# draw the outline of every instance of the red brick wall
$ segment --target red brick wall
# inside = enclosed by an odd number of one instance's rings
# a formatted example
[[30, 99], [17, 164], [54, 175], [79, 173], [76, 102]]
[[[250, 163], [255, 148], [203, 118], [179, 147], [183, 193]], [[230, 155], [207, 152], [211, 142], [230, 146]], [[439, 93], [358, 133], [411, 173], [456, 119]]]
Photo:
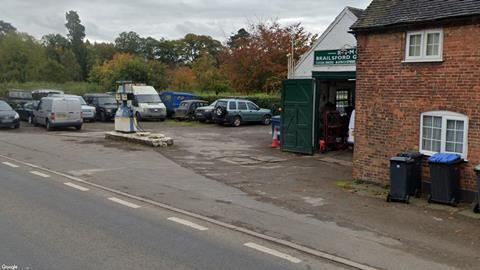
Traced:
[[405, 32], [357, 34], [359, 58], [357, 62], [355, 142], [353, 178], [387, 183], [389, 178], [389, 158], [402, 151], [419, 148], [420, 116], [422, 112], [444, 110], [466, 114], [469, 118], [468, 147], [468, 163], [464, 167], [461, 183], [462, 188], [476, 190], [476, 182], [473, 167], [480, 162], [480, 24], [472, 25], [443, 27], [444, 37], [443, 63], [403, 63], [405, 47]]

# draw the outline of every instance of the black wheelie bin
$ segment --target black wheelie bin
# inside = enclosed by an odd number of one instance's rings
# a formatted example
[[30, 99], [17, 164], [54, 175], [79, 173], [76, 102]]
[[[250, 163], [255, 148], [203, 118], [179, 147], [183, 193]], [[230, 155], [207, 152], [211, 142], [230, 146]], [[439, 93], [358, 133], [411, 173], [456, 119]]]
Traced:
[[477, 199], [473, 207], [473, 212], [476, 213], [480, 213], [480, 164], [476, 166], [474, 170], [475, 170], [477, 177]]
[[430, 194], [428, 197], [428, 202], [431, 203], [433, 202], [447, 204], [454, 206], [459, 202], [459, 189], [460, 165], [463, 161], [460, 155], [456, 154], [442, 153], [438, 153], [433, 155], [428, 159], [430, 170], [431, 181]]
[[399, 154], [398, 156], [403, 157], [408, 157], [414, 160], [414, 167], [410, 181], [410, 185], [409, 194], [410, 196], [414, 196], [418, 198], [421, 196], [422, 188], [422, 159], [423, 155], [419, 152], [411, 151], [407, 151], [409, 152], [404, 152]]
[[415, 162], [412, 158], [408, 157], [397, 157], [399, 156], [390, 158], [390, 191], [387, 197], [387, 202], [396, 201], [404, 202], [409, 203], [410, 194], [409, 193], [411, 189], [411, 180], [414, 173]]

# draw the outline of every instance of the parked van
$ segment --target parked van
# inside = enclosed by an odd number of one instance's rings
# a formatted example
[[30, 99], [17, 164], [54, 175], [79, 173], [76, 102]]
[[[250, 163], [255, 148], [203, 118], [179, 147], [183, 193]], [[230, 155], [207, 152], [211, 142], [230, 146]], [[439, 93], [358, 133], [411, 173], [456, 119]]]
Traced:
[[83, 121], [81, 113], [81, 104], [78, 98], [58, 97], [43, 97], [40, 101], [33, 113], [33, 119], [32, 121], [35, 126], [41, 125], [46, 127], [49, 131], [56, 127], [74, 127], [79, 131], [82, 127]]
[[127, 92], [132, 92], [134, 95], [134, 99], [131, 104], [134, 114], [139, 121], [143, 119], [153, 119], [163, 121], [165, 120], [167, 115], [166, 108], [156, 90], [152, 86], [140, 85], [136, 85], [127, 85]]
[[75, 95], [67, 95], [53, 94], [51, 95], [49, 94], [50, 97], [58, 97], [75, 98], [79, 100], [81, 105], [82, 113], [82, 117], [84, 121], [95, 121], [96, 109], [95, 107], [91, 106], [89, 106], [83, 98], [83, 97]]
[[165, 105], [167, 110], [167, 116], [170, 117], [174, 115], [174, 113], [175, 109], [179, 107], [179, 106], [183, 101], [196, 99], [196, 97], [194, 94], [186, 92], [172, 92], [166, 91], [168, 92], [162, 92], [160, 95], [162, 101]]

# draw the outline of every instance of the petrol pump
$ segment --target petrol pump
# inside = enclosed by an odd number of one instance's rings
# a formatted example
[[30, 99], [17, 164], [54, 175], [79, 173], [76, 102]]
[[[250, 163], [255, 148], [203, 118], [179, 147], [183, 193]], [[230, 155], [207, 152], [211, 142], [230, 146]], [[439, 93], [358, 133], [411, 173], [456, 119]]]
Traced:
[[131, 107], [134, 96], [133, 92], [132, 87], [127, 87], [132, 85], [132, 81], [116, 81], [119, 86], [116, 95], [116, 99], [120, 104], [115, 116], [115, 131], [125, 133], [133, 133], [137, 132], [137, 123], [133, 111]]

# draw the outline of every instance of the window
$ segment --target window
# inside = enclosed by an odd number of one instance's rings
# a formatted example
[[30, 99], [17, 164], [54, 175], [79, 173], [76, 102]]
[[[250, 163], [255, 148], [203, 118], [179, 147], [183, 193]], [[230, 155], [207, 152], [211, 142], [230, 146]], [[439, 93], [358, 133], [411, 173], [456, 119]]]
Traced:
[[438, 61], [442, 61], [443, 47], [443, 32], [440, 28], [435, 30], [429, 30], [413, 32], [407, 32], [406, 45], [406, 53], [405, 62], [423, 62]]
[[468, 117], [464, 115], [457, 113], [445, 111], [435, 111], [433, 112], [426, 112], [421, 115], [420, 148], [421, 152], [426, 155], [431, 155], [440, 152], [460, 154], [463, 158], [466, 158], [467, 152], [468, 124]]
[[247, 110], [247, 107], [246, 102], [238, 102], [238, 110]]
[[340, 110], [340, 111], [344, 111], [344, 108], [350, 106], [350, 99], [349, 90], [337, 90], [336, 93], [336, 108]]
[[236, 101], [230, 101], [229, 104], [229, 110], [236, 110], [237, 108], [237, 106]]
[[259, 110], [259, 107], [253, 103], [251, 102], [250, 102], [246, 105], [248, 105], [249, 110]]

